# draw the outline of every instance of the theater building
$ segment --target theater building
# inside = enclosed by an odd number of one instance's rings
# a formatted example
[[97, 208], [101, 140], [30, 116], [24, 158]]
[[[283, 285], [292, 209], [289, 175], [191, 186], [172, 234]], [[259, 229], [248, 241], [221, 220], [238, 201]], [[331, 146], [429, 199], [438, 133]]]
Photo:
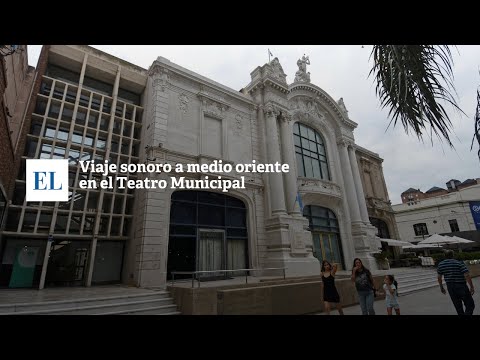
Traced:
[[[297, 60], [298, 70], [290, 84], [277, 58], [252, 70], [250, 83], [238, 92], [158, 56], [147, 70], [88, 46], [62, 46], [43, 46], [26, 118], [29, 128], [13, 199], [7, 210], [7, 220], [1, 238], [0, 287], [86, 286], [110, 283], [123, 283], [146, 287], [163, 286], [173, 271], [286, 268], [286, 276], [319, 275], [321, 259], [337, 262], [343, 269], [350, 268], [354, 257], [360, 257], [368, 268], [377, 269], [372, 253], [378, 249], [374, 236], [380, 231], [369, 221], [378, 202], [387, 212], [391, 210], [386, 191], [372, 195], [365, 194], [376, 182], [366, 183], [365, 163], [382, 163], [379, 156], [356, 145], [354, 135], [357, 124], [349, 116], [343, 100], [336, 101], [321, 88], [311, 83], [307, 70], [308, 58]], [[219, 159], [225, 164], [282, 163], [290, 165], [289, 173], [181, 173], [187, 179], [221, 178], [235, 180], [245, 177], [245, 188], [226, 192], [210, 190], [138, 189], [80, 189], [79, 180], [102, 176], [81, 171], [79, 160], [115, 163], [160, 164], [209, 164]], [[25, 159], [69, 159], [69, 202], [25, 202]], [[128, 179], [167, 179], [174, 174], [157, 173], [141, 174], [129, 173]], [[375, 167], [378, 181], [384, 182], [381, 167]], [[273, 274], [271, 269], [252, 273], [262, 275]], [[397, 231], [391, 223], [390, 237]]]

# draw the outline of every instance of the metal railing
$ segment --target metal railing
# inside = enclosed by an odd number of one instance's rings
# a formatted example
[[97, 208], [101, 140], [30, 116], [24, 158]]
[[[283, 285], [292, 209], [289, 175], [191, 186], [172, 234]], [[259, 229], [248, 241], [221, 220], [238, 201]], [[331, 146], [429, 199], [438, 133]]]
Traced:
[[171, 285], [174, 286], [175, 282], [175, 275], [190, 275], [193, 277], [191, 278], [192, 284], [192, 288], [194, 288], [194, 283], [196, 279], [198, 283], [198, 289], [200, 286], [200, 279], [199, 274], [220, 273], [224, 273], [225, 279], [228, 272], [236, 272], [245, 271], [245, 283], [248, 284], [248, 273], [254, 271], [280, 270], [283, 270], [283, 278], [286, 279], [286, 267], [282, 268], [264, 268], [238, 269], [226, 270], [228, 269], [221, 270], [199, 271], [172, 271], [171, 273], [172, 277], [171, 281], [172, 281]]

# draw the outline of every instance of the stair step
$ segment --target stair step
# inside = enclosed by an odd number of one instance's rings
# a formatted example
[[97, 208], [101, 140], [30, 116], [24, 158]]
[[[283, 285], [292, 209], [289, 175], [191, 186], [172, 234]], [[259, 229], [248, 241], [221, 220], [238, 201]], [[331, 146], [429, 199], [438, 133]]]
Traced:
[[181, 314], [177, 310], [176, 304], [171, 305], [157, 306], [140, 309], [136, 309], [116, 311], [103, 313], [99, 313], [98, 315], [171, 315], [176, 313]]
[[[32, 310], [0, 313], [0, 315], [24, 315], [59, 314], [90, 314], [95, 313], [99, 310], [106, 309], [110, 310], [115, 309], [114, 311], [129, 310], [141, 309], [145, 306], [151, 307], [152, 304], [155, 304], [165, 306], [165, 305], [170, 306], [173, 302], [173, 298], [166, 298], [162, 297], [162, 298], [144, 300], [124, 302], [116, 302], [107, 304], [93, 305], [85, 305], [81, 303], [74, 307], [59, 307], [40, 310]], [[126, 299], [117, 299], [121, 301]]]
[[421, 286], [427, 284], [432, 284], [430, 283], [437, 284], [438, 286], [438, 282], [435, 278], [435, 280], [429, 280], [419, 281], [415, 283], [406, 284], [401, 286], [399, 283], [399, 292], [402, 292], [403, 289], [406, 289], [414, 287]]
[[64, 300], [23, 303], [4, 304], [0, 305], [0, 313], [9, 312], [14, 312], [19, 313], [19, 312], [40, 310], [57, 309], [65, 304], [67, 308], [77, 308], [79, 304], [88, 305], [114, 304], [118, 302], [118, 300], [125, 300], [132, 299], [140, 300], [142, 299], [147, 300], [150, 298], [156, 299], [163, 298], [167, 298], [170, 294], [166, 291], [154, 292], [142, 293], [123, 295], [100, 297], [81, 298]]
[[404, 280], [406, 279], [399, 279], [395, 278], [399, 285], [406, 285], [420, 281], [430, 280], [433, 281], [437, 281], [437, 277], [429, 276], [422, 276], [424, 277], [411, 278]]
[[403, 291], [399, 291], [399, 296], [403, 296], [411, 293], [427, 289], [434, 287], [439, 286], [437, 281], [437, 283], [425, 284], [420, 286], [414, 287], [412, 287]]

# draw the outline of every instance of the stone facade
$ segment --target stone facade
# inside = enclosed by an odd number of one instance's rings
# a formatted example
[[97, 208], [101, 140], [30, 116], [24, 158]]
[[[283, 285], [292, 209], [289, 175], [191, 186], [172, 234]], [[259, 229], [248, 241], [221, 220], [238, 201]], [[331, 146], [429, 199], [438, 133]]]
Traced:
[[[368, 215], [370, 219], [376, 219], [384, 222], [389, 232], [384, 236], [393, 239], [399, 239], [399, 235], [394, 213], [392, 207], [383, 173], [383, 160], [377, 154], [358, 146], [357, 149], [357, 160], [360, 171], [363, 188], [367, 205]], [[372, 220], [376, 223], [379, 221]]]
[[[233, 180], [245, 176], [246, 189], [227, 192], [237, 201], [233, 208], [245, 214], [246, 246], [245, 267], [264, 270], [256, 275], [279, 275], [268, 268], [286, 268], [286, 276], [311, 276], [320, 273], [319, 246], [331, 246], [322, 256], [327, 259], [334, 255], [332, 244], [338, 243], [341, 267], [349, 269], [356, 256], [371, 270], [378, 268], [371, 252], [377, 251], [376, 230], [369, 217], [376, 216], [387, 221], [395, 238], [380, 157], [355, 144], [354, 133], [357, 123], [350, 118], [343, 98], [336, 101], [322, 89], [310, 82], [309, 59], [305, 56], [299, 60], [294, 82], [289, 84], [278, 58], [253, 70], [250, 83], [240, 91], [233, 90], [160, 57], [147, 70], [87, 46], [52, 46], [43, 48], [27, 118], [40, 125], [42, 134], [30, 134], [27, 144], [37, 150], [23, 158], [38, 157], [50, 143], [69, 159], [81, 153], [89, 159], [108, 159], [119, 164], [123, 162], [171, 164], [211, 164], [215, 159], [233, 165], [241, 163], [284, 163], [290, 166], [289, 173], [228, 173], [221, 176]], [[5, 233], [9, 243], [22, 245], [18, 241], [46, 242], [47, 233], [40, 234], [40, 225], [59, 241], [75, 241], [87, 244], [88, 256], [83, 284], [89, 286], [100, 276], [97, 269], [107, 272], [101, 247], [122, 242], [123, 263], [118, 260], [122, 282], [144, 287], [166, 285], [172, 247], [173, 189], [139, 189], [130, 192], [78, 189], [79, 171], [69, 189], [74, 192], [68, 205], [43, 203], [38, 210], [22, 200], [13, 206], [11, 214], [19, 214], [19, 224], [13, 222]], [[311, 175], [301, 175], [298, 148], [312, 159]], [[48, 256], [37, 264], [41, 270], [40, 289], [48, 276]], [[37, 217], [30, 232], [23, 230], [26, 214]], [[327, 221], [330, 232], [326, 235], [315, 229], [317, 221]], [[204, 179], [209, 173], [186, 173], [178, 175], [191, 179]], [[55, 123], [57, 139], [48, 138], [47, 126]], [[295, 134], [300, 125], [309, 130], [307, 139]], [[323, 217], [306, 216], [306, 209], [325, 212]], [[168, 179], [172, 174], [147, 174], [150, 179]], [[35, 110], [35, 105], [46, 103], [46, 110]], [[75, 162], [70, 162], [70, 169], [75, 172]], [[131, 175], [140, 180], [145, 174]], [[23, 184], [20, 173], [16, 181]], [[51, 251], [48, 243], [44, 252]]]
[[[363, 184], [356, 159], [353, 131], [358, 125], [350, 119], [342, 98], [338, 103], [320, 88], [310, 83], [308, 74], [300, 74], [305, 68], [305, 59], [301, 61], [296, 76], [297, 81], [289, 85], [286, 81], [286, 76], [277, 58], [253, 71], [251, 83], [239, 93], [212, 81], [159, 57], [150, 67], [146, 90], [143, 147], [148, 147], [148, 157], [170, 163], [209, 163], [215, 159], [221, 159], [225, 163], [248, 163], [254, 160], [265, 163], [289, 163], [291, 171], [285, 174], [245, 174], [247, 187], [243, 192], [232, 191], [228, 194], [243, 199], [248, 209], [249, 259], [248, 268], [286, 267], [288, 276], [313, 275], [319, 274], [320, 264], [312, 253], [312, 238], [307, 221], [301, 214], [296, 196], [299, 192], [305, 206], [312, 205], [326, 207], [335, 213], [339, 222], [345, 267], [349, 267], [354, 257], [359, 257], [372, 269], [377, 268], [371, 252], [377, 250], [374, 241], [375, 228], [369, 222], [367, 206], [363, 192]], [[136, 253], [135, 282], [144, 286], [162, 285], [166, 279], [169, 235], [168, 224], [172, 190], [145, 190], [141, 196], [142, 206], [138, 209], [135, 234]], [[302, 122], [322, 134], [325, 140], [331, 181], [297, 176], [293, 138], [293, 125], [297, 122]], [[209, 174], [197, 174], [197, 179]], [[240, 174], [231, 174], [234, 179]]]

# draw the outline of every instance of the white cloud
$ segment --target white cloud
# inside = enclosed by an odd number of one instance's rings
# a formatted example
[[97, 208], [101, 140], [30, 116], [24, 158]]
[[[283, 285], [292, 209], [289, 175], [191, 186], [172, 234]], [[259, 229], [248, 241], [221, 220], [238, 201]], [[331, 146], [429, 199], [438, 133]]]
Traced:
[[[296, 62], [303, 54], [309, 55], [312, 64], [307, 68], [311, 73], [312, 82], [326, 91], [336, 100], [343, 97], [351, 118], [359, 124], [355, 132], [356, 143], [377, 153], [384, 159], [383, 167], [390, 198], [393, 203], [399, 203], [401, 193], [410, 187], [420, 188], [423, 192], [434, 186], [445, 187], [445, 182], [453, 177], [461, 181], [470, 178], [478, 178], [479, 161], [476, 150], [469, 151], [474, 127], [473, 117], [476, 104], [476, 92], [480, 82], [479, 70], [480, 46], [459, 46], [457, 51], [453, 51], [455, 62], [454, 71], [456, 88], [461, 108], [465, 111], [468, 117], [451, 112], [454, 132], [452, 140], [456, 150], [450, 149], [445, 143], [441, 144], [435, 136], [432, 145], [426, 136], [422, 144], [412, 133], [406, 135], [401, 124], [386, 130], [389, 122], [387, 110], [380, 109], [372, 78], [368, 78], [371, 63], [369, 59], [371, 47], [355, 45], [351, 46], [283, 46], [273, 45], [239, 46], [190, 46], [94, 45], [94, 47], [147, 69], [157, 56], [162, 56], [182, 66], [239, 91], [250, 82], [250, 72], [268, 61], [268, 48], [280, 61], [287, 76], [287, 81], [292, 82], [297, 69]], [[35, 66], [40, 52], [40, 46], [29, 46], [29, 63]]]

